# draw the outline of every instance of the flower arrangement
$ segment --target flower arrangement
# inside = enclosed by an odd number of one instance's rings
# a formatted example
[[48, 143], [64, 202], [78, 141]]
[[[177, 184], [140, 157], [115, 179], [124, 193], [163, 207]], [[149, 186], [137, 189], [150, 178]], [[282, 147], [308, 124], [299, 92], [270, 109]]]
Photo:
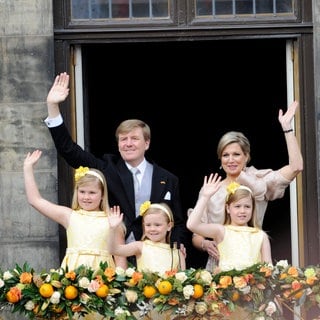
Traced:
[[170, 315], [170, 319], [222, 319], [240, 309], [247, 313], [248, 319], [265, 320], [282, 320], [282, 308], [285, 307], [294, 312], [294, 306], [303, 306], [307, 308], [314, 306], [320, 306], [320, 266], [311, 266], [304, 269], [289, 265], [286, 260], [281, 260], [274, 266], [266, 264], [257, 264], [243, 270], [234, 270], [213, 274], [204, 269], [170, 270], [161, 275], [149, 272], [139, 272], [132, 268], [124, 270], [120, 268], [113, 269], [102, 263], [97, 271], [82, 265], [75, 270], [54, 269], [38, 273], [26, 263], [21, 267], [17, 265], [13, 268], [4, 272], [0, 269], [0, 307], [10, 308], [12, 312], [23, 314], [29, 319], [71, 319], [75, 316], [93, 312], [98, 313], [110, 319], [123, 320], [143, 319], [153, 312], [165, 313]]

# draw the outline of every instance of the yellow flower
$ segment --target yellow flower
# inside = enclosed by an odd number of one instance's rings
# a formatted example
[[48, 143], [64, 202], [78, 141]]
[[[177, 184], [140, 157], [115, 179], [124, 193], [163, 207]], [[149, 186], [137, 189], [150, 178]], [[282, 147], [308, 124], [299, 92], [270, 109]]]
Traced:
[[230, 194], [234, 194], [237, 188], [238, 189], [240, 186], [240, 184], [236, 182], [231, 182], [227, 187], [227, 192], [229, 197]]
[[143, 216], [147, 210], [148, 210], [151, 205], [151, 202], [149, 201], [145, 201], [145, 202], [141, 204], [140, 209], [140, 216]]
[[76, 182], [86, 174], [89, 170], [89, 168], [87, 167], [80, 166], [79, 168], [75, 170], [75, 180]]

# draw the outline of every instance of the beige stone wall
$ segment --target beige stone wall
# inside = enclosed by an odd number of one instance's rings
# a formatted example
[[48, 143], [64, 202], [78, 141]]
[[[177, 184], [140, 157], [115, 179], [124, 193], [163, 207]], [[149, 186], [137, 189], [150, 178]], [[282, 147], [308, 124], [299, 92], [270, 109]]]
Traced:
[[[51, 0], [2, 0], [0, 4], [0, 191], [0, 266], [3, 271], [9, 268], [14, 267], [15, 263], [22, 264], [27, 261], [37, 270], [59, 266], [59, 252], [58, 225], [43, 217], [28, 204], [25, 196], [23, 174], [23, 161], [27, 152], [38, 148], [43, 150], [43, 156], [36, 169], [36, 176], [42, 196], [56, 202], [57, 198], [57, 159], [55, 149], [48, 131], [42, 120], [46, 117], [46, 95], [54, 77], [52, 4]], [[15, 316], [5, 312], [0, 312], [0, 316], [5, 319], [22, 319], [21, 315]]]

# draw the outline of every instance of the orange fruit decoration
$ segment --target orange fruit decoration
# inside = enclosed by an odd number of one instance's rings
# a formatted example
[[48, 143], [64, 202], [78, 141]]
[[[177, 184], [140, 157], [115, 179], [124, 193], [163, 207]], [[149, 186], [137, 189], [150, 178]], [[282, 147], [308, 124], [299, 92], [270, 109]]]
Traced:
[[233, 291], [232, 293], [231, 300], [234, 302], [236, 302], [238, 299], [239, 301], [240, 295], [238, 291]]
[[154, 286], [150, 285], [146, 285], [143, 289], [143, 293], [146, 298], [151, 298], [157, 293], [157, 289]]
[[294, 296], [295, 299], [300, 299], [302, 296], [304, 292], [304, 290], [301, 290], [297, 292]]
[[163, 280], [159, 283], [158, 288], [158, 290], [160, 294], [165, 295], [167, 295], [171, 293], [172, 289], [172, 284], [167, 280]]
[[194, 284], [194, 294], [191, 296], [195, 299], [198, 299], [202, 297], [204, 293], [203, 286], [199, 284]]
[[54, 290], [53, 286], [49, 283], [45, 283], [41, 285], [39, 289], [40, 295], [45, 298], [50, 298], [54, 292]]
[[64, 290], [64, 295], [67, 299], [71, 300], [75, 299], [78, 295], [78, 290], [75, 286], [71, 285], [68, 285]]
[[109, 289], [107, 285], [106, 284], [102, 284], [95, 293], [98, 297], [103, 298], [104, 298], [108, 295]]

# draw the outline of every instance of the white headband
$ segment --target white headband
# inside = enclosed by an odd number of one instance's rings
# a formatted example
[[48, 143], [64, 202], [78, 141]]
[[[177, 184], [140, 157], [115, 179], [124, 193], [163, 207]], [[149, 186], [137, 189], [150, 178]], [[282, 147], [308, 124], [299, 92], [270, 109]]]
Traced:
[[96, 177], [100, 180], [102, 184], [104, 184], [103, 177], [102, 179], [101, 175], [94, 171], [89, 170], [89, 171], [86, 172], [85, 175], [87, 174], [92, 175]]

